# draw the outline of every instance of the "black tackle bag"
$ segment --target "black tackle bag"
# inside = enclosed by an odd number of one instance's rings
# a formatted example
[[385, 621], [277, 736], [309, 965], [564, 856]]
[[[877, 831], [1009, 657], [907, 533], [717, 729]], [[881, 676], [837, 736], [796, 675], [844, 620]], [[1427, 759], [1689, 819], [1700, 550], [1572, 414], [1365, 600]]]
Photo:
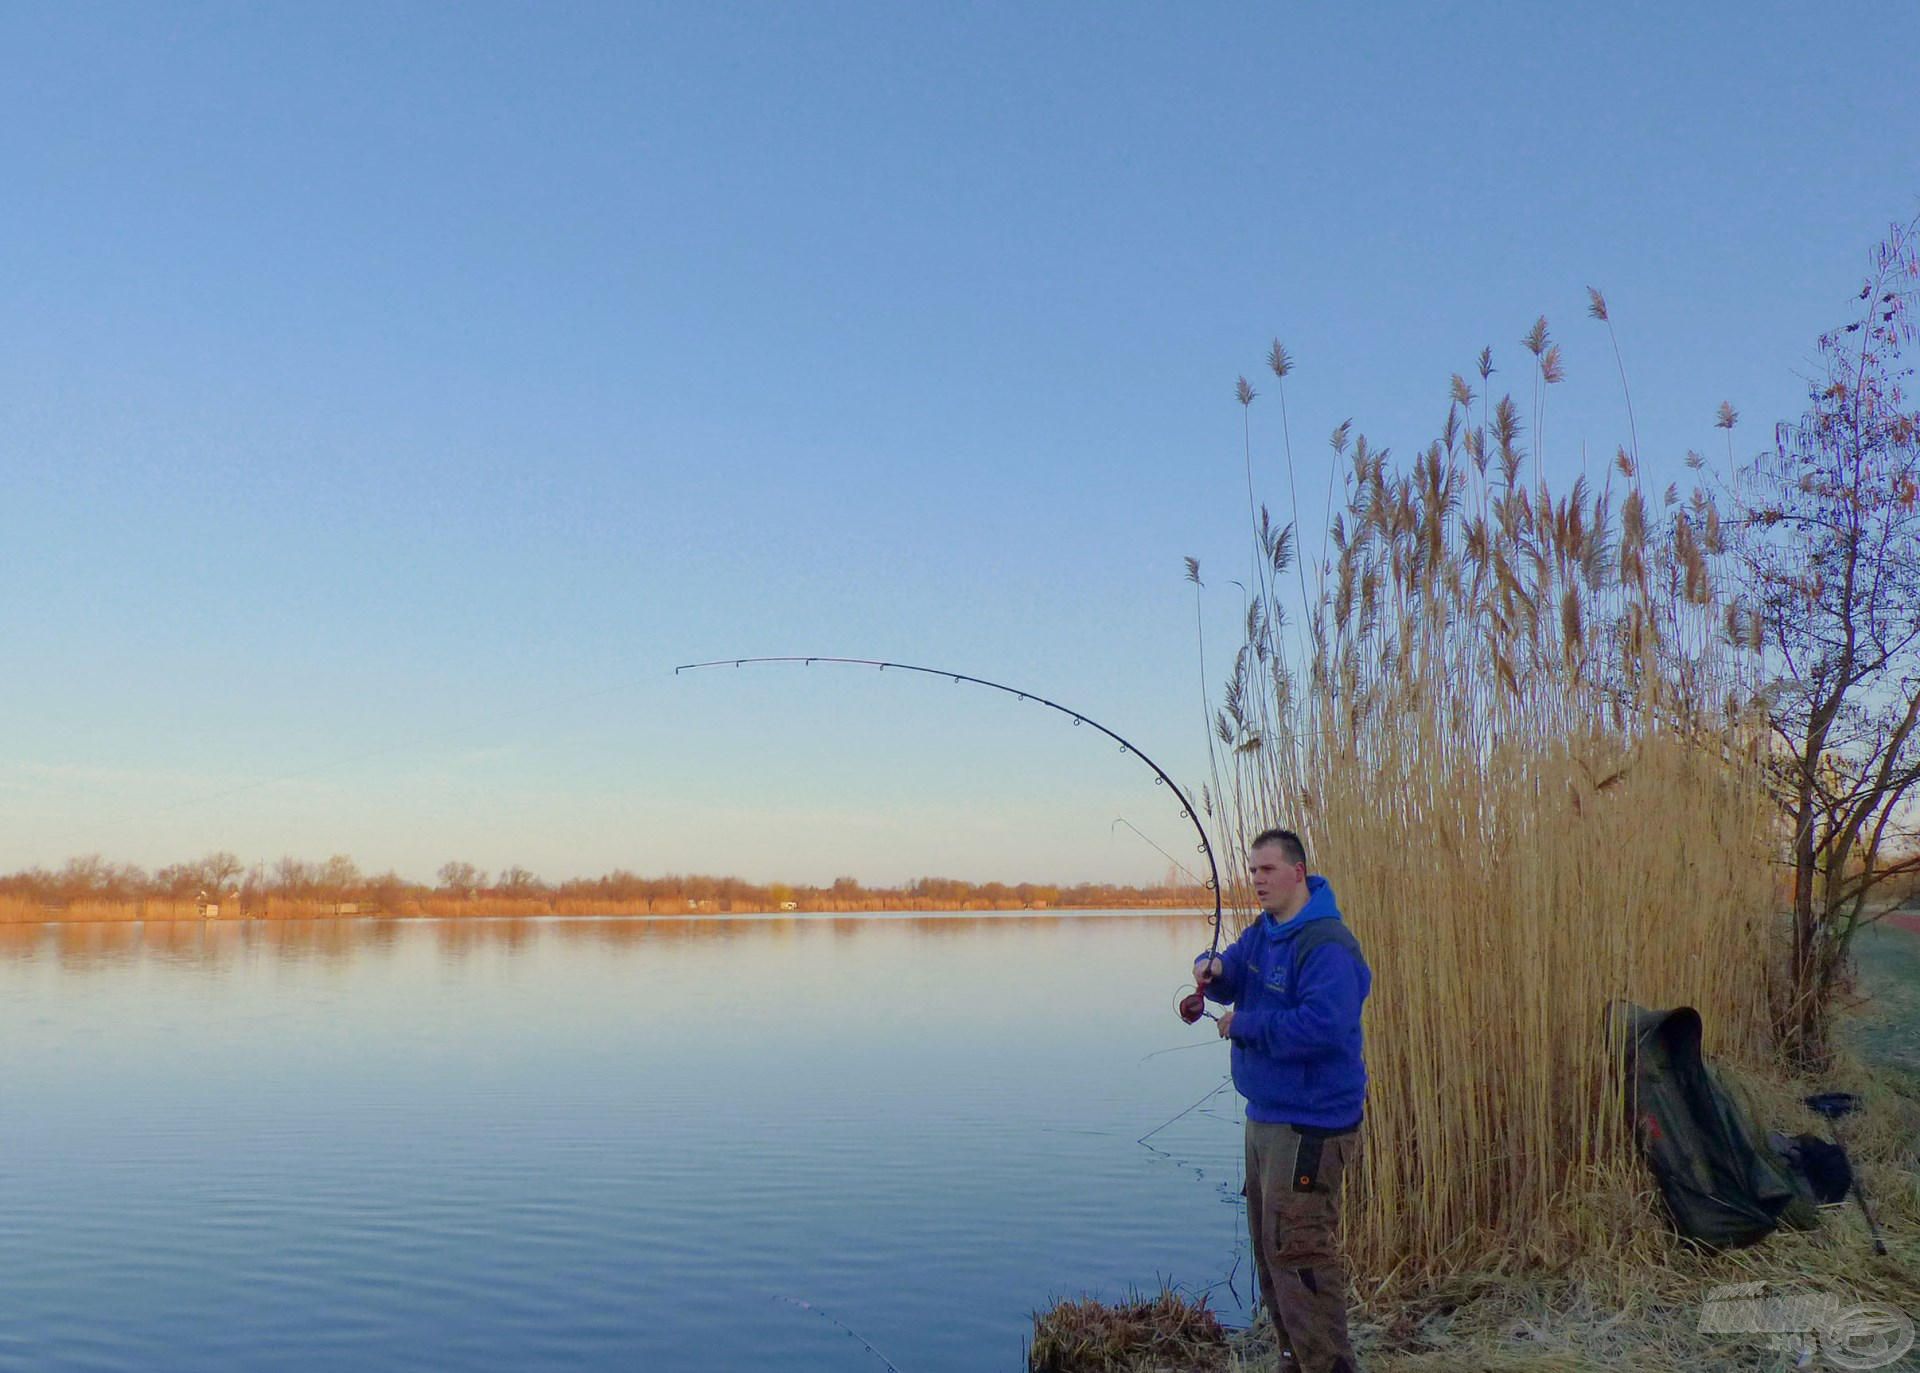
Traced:
[[1764, 1142], [1746, 1110], [1702, 1059], [1702, 1017], [1691, 1007], [1654, 1011], [1617, 1001], [1608, 1010], [1607, 1021], [1614, 1047], [1624, 1050], [1626, 1104], [1640, 1151], [1654, 1176], [1674, 1226], [1684, 1236], [1718, 1250], [1754, 1244], [1780, 1226], [1806, 1229], [1818, 1225], [1810, 1197], [1800, 1190]]

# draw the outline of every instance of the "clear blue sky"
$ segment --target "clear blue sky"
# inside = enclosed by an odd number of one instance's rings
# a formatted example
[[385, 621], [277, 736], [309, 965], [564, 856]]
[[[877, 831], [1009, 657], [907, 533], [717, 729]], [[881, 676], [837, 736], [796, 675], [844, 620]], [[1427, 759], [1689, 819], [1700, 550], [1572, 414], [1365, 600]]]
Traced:
[[1750, 447], [1796, 408], [1815, 333], [1839, 319], [1884, 225], [1920, 209], [1920, 9], [1866, 4], [1212, 6], [1022, 5], [9, 6], [0, 20], [0, 538], [6, 653], [0, 703], [0, 869], [93, 852], [152, 865], [223, 846], [249, 859], [336, 853], [422, 877], [450, 857], [562, 877], [612, 867], [826, 878], [1155, 879], [1166, 862], [1112, 821], [1123, 815], [1171, 848], [1181, 826], [1139, 765], [1029, 706], [940, 683], [773, 669], [675, 681], [674, 662], [739, 653], [838, 652], [932, 662], [1049, 691], [1123, 731], [1197, 786], [1205, 758], [1185, 554], [1219, 580], [1245, 566], [1237, 373], [1251, 375], [1262, 493], [1288, 514], [1271, 380], [1256, 369], [1275, 334], [1299, 359], [1287, 396], [1304, 487], [1323, 491], [1327, 432], [1342, 418], [1403, 453], [1433, 436], [1449, 379], [1486, 343], [1524, 396], [1520, 334], [1545, 312], [1568, 361], [1548, 422], [1548, 472], [1599, 466], [1627, 429], [1603, 329], [1584, 316], [1589, 282], [1610, 297], [1649, 464], [1673, 475], [1731, 399]]

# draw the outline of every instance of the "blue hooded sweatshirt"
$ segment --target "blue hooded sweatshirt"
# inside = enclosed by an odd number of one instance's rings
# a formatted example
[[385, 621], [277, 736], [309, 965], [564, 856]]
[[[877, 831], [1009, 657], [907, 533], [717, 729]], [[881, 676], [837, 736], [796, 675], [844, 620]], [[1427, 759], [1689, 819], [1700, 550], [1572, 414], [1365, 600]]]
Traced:
[[1363, 1056], [1361, 1010], [1371, 984], [1371, 972], [1360, 953], [1344, 941], [1320, 942], [1301, 958], [1296, 986], [1293, 940], [1302, 929], [1316, 921], [1341, 919], [1332, 889], [1323, 877], [1309, 876], [1307, 905], [1285, 923], [1265, 911], [1221, 956], [1223, 972], [1204, 986], [1207, 998], [1233, 1007], [1231, 1068], [1235, 1087], [1246, 1099], [1249, 1120], [1342, 1131], [1360, 1123], [1367, 1080]]

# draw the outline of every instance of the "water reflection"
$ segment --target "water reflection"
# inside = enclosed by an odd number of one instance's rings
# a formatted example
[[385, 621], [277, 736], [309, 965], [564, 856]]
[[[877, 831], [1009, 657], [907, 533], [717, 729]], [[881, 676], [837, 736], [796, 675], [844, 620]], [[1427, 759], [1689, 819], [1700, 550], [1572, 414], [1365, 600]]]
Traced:
[[43, 939], [46, 925], [7, 922], [0, 924], [0, 959], [24, 960], [36, 954]]
[[[540, 921], [526, 917], [501, 917], [497, 918], [437, 920], [430, 922], [436, 948], [445, 957], [460, 959], [484, 949], [518, 950], [540, 939]], [[375, 923], [391, 928], [395, 922], [380, 921]]]
[[[1235, 1260], [1238, 1138], [1230, 1122], [1197, 1111], [1142, 1150], [1133, 1141], [1218, 1082], [1225, 1051], [1172, 1017], [1171, 989], [1208, 930], [1197, 914], [910, 915], [243, 921], [0, 926], [0, 1084], [5, 1084], [0, 1233], [12, 1262], [0, 1302], [0, 1369], [75, 1366], [196, 1372], [252, 1367], [390, 1369], [764, 1368], [829, 1373], [848, 1368], [845, 1338], [770, 1299], [784, 1293], [819, 1303], [918, 1373], [1018, 1366], [1027, 1313], [1057, 1291], [1123, 1292], [1166, 1275], [1204, 1285]], [[1141, 1061], [1186, 1040], [1196, 1052]]]
[[343, 962], [368, 953], [391, 952], [409, 938], [429, 938], [434, 949], [449, 960], [461, 960], [480, 950], [521, 951], [548, 941], [616, 948], [718, 944], [747, 940], [793, 943], [824, 939], [842, 943], [908, 937], [925, 943], [978, 944], [982, 939], [1019, 941], [1042, 931], [1156, 928], [1178, 934], [1183, 944], [1202, 926], [1195, 913], [889, 914], [794, 916], [469, 917], [461, 918], [66, 922], [0, 924], [0, 958], [23, 962], [51, 952], [61, 968], [80, 973], [145, 957], [171, 963], [212, 966], [265, 954], [293, 961]]

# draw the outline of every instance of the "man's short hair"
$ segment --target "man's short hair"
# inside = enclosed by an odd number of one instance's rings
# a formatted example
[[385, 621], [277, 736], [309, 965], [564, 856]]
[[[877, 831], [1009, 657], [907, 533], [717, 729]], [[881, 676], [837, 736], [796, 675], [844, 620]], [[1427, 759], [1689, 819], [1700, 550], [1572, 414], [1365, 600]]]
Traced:
[[1282, 828], [1269, 828], [1256, 835], [1248, 848], [1255, 849], [1269, 845], [1280, 845], [1288, 863], [1305, 866], [1307, 861], [1303, 842], [1295, 832]]

